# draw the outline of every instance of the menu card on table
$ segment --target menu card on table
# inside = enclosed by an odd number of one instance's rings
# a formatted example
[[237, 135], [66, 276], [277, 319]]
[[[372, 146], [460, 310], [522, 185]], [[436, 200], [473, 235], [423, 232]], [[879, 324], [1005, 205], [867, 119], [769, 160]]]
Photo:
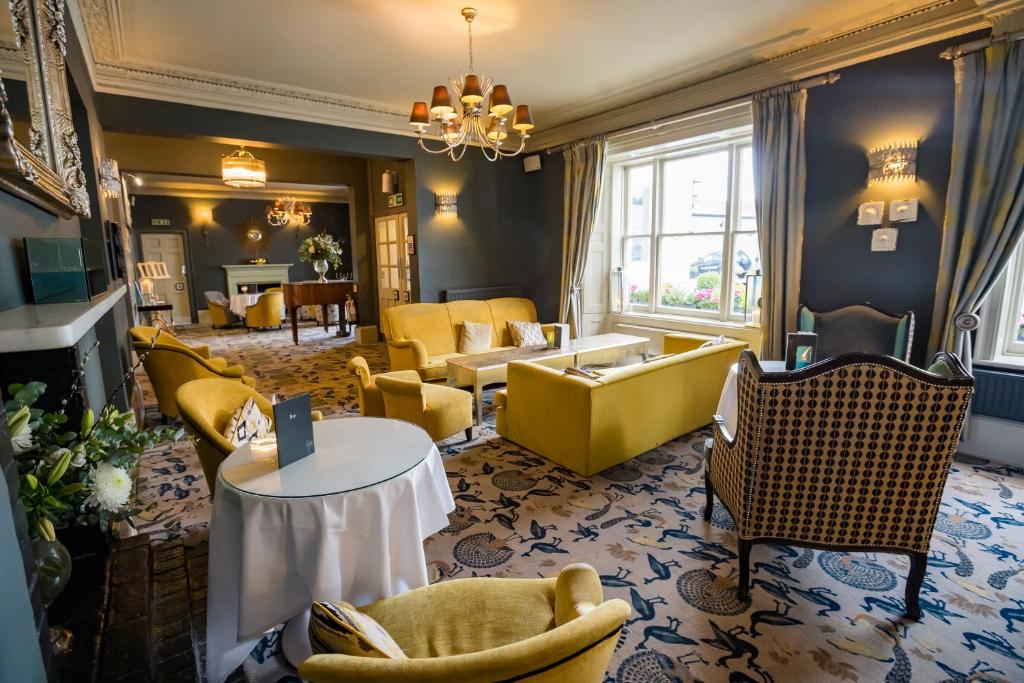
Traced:
[[315, 449], [312, 422], [312, 416], [310, 395], [307, 393], [278, 403], [273, 406], [275, 430], [277, 437], [277, 448], [279, 468], [283, 468], [312, 454]]

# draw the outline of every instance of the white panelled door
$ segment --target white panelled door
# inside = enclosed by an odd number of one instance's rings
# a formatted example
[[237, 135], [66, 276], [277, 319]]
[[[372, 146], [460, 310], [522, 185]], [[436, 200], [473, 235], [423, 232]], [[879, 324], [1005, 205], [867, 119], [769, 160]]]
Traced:
[[378, 217], [375, 222], [375, 234], [377, 261], [377, 285], [379, 301], [379, 310], [383, 311], [391, 307], [411, 302], [411, 277], [406, 250], [406, 240], [408, 233], [408, 217], [406, 213]]
[[163, 261], [171, 278], [164, 280], [154, 280], [154, 291], [159, 298], [173, 305], [172, 315], [175, 324], [187, 324], [191, 322], [187, 273], [187, 261], [184, 242], [182, 235], [175, 233], [162, 234], [152, 233], [143, 233], [141, 237], [142, 249], [142, 261]]

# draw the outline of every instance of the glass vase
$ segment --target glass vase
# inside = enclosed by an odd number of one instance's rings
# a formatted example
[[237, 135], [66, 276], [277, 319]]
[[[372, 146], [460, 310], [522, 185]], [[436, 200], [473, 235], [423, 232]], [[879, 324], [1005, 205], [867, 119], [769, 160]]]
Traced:
[[[50, 541], [40, 537], [33, 540], [33, 548], [41, 596], [44, 607], [48, 607], [64, 589], [70, 578], [72, 567], [72, 558], [66, 547], [58, 540]], [[58, 655], [70, 649], [73, 638], [71, 631], [63, 627], [51, 626], [49, 631], [53, 653]]]
[[318, 282], [323, 283], [328, 281], [325, 275], [329, 266], [327, 260], [321, 259], [313, 260], [313, 266], [314, 270], [318, 275]]

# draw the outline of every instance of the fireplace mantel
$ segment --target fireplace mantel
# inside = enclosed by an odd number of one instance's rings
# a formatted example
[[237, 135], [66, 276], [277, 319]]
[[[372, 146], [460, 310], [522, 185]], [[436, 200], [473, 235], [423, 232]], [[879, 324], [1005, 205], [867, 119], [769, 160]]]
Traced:
[[261, 264], [222, 265], [226, 272], [227, 296], [238, 293], [237, 286], [240, 284], [250, 283], [261, 284], [276, 284], [289, 282], [288, 270], [293, 264], [289, 263], [273, 264]]

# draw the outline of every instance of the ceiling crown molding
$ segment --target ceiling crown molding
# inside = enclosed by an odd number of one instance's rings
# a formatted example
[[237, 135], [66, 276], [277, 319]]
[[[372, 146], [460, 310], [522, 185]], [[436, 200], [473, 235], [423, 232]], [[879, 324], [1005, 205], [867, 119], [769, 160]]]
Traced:
[[410, 136], [415, 134], [407, 124], [407, 115], [387, 105], [355, 98], [340, 97], [335, 94], [196, 70], [183, 70], [169, 65], [153, 63], [133, 63], [125, 59], [120, 21], [119, 0], [69, 0], [68, 5], [77, 34], [82, 37], [91, 78], [96, 92], [173, 102], [347, 127]]
[[991, 28], [991, 24], [974, 0], [945, 0], [932, 5], [859, 29], [708, 79], [704, 79], [630, 105], [571, 121], [536, 133], [528, 140], [528, 152], [556, 146], [581, 138], [621, 130], [738, 99], [767, 88], [816, 76], [849, 66], [978, 30]]

